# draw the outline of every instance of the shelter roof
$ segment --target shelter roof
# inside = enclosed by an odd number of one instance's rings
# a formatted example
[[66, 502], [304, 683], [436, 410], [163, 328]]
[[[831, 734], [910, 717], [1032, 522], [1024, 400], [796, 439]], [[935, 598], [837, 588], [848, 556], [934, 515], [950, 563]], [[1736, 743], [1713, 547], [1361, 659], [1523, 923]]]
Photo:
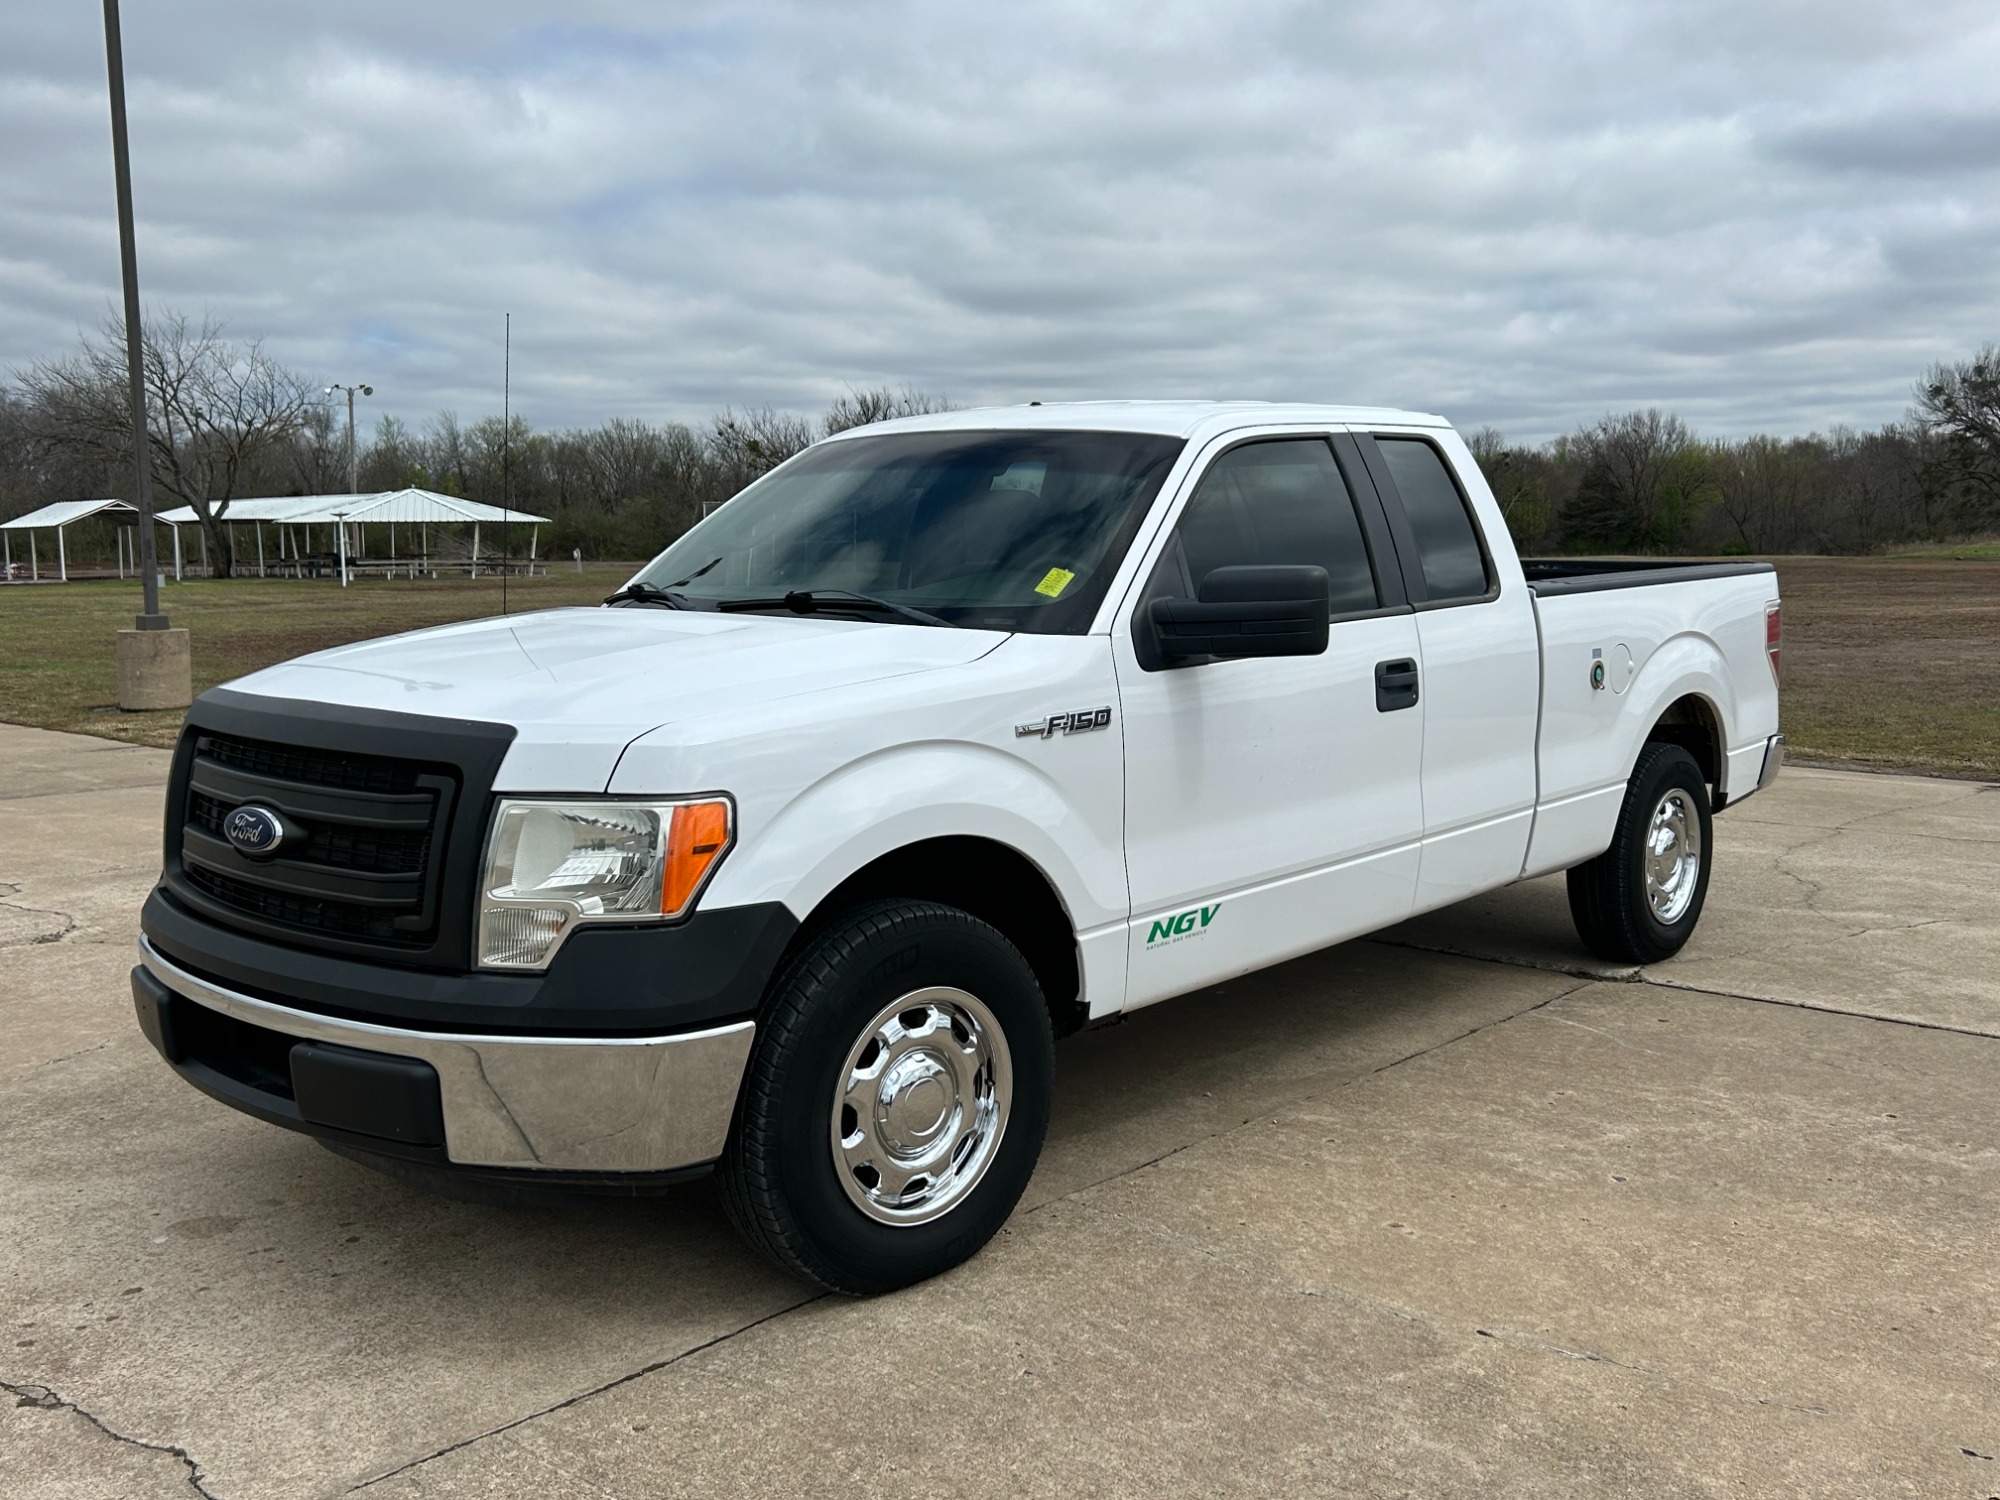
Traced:
[[[517, 509], [508, 509], [414, 487], [386, 492], [311, 496], [247, 497], [230, 500], [224, 521], [265, 521], [292, 524], [333, 524], [338, 521], [411, 524], [446, 524], [468, 522], [547, 524], [548, 518]], [[198, 520], [192, 508], [186, 506], [162, 513], [159, 519], [174, 524], [188, 524]]]
[[17, 518], [0, 523], [0, 530], [22, 530], [61, 527], [106, 511], [136, 514], [135, 508], [124, 501], [113, 499], [98, 499], [56, 502]]

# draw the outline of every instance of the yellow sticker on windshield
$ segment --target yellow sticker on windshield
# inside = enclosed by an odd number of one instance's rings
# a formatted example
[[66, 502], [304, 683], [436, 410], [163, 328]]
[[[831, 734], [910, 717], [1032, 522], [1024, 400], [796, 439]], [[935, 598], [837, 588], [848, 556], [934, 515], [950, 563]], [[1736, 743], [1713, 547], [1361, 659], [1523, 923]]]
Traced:
[[1035, 588], [1035, 592], [1054, 598], [1059, 596], [1076, 575], [1072, 572], [1058, 567], [1052, 567]]

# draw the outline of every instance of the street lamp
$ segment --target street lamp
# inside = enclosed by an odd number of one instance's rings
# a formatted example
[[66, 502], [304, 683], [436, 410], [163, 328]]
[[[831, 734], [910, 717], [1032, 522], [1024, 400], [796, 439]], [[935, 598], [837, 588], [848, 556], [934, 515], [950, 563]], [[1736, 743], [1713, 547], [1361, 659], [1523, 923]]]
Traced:
[[187, 630], [171, 628], [160, 606], [143, 377], [143, 355], [121, 34], [118, 0], [103, 0], [103, 9], [127, 363], [127, 395], [134, 463], [134, 503], [138, 517], [138, 559], [142, 584], [142, 609], [131, 630], [120, 630], [115, 637], [118, 705], [127, 710], [186, 708], [191, 699], [191, 657]]
[[364, 396], [373, 396], [372, 386], [366, 384], [352, 385], [333, 384], [325, 387], [324, 394], [331, 396], [337, 391], [346, 392], [348, 413], [347, 434], [347, 443], [349, 451], [349, 493], [358, 493], [358, 477], [354, 402], [357, 391]]

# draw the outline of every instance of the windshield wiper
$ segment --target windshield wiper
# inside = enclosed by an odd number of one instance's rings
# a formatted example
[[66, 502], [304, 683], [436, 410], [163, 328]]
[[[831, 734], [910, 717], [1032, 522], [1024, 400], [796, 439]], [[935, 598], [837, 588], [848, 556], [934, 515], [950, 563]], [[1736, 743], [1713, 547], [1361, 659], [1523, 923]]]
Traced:
[[718, 602], [714, 608], [724, 612], [747, 612], [782, 608], [798, 614], [853, 612], [889, 614], [921, 625], [956, 628], [951, 622], [918, 609], [874, 596], [846, 589], [793, 590], [779, 597], [731, 599]]
[[627, 585], [601, 601], [606, 605], [625, 603], [638, 603], [679, 610], [694, 608], [684, 596], [670, 589], [663, 589], [644, 582], [636, 582]]
[[713, 569], [724, 559], [719, 555], [685, 577], [665, 586], [668, 589], [677, 589], [701, 577]]

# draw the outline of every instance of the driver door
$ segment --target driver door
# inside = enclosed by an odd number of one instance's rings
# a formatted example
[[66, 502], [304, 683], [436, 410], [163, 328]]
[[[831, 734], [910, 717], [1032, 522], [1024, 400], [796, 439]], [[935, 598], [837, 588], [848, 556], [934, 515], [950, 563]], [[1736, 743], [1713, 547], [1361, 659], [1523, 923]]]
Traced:
[[[1364, 478], [1351, 485], [1327, 437], [1292, 436], [1239, 442], [1213, 458], [1176, 523], [1114, 644], [1124, 731], [1127, 866], [1131, 893], [1127, 1008], [1144, 1005], [1395, 922], [1413, 910], [1423, 829], [1420, 768], [1424, 743], [1416, 624], [1393, 566], [1385, 522]], [[1166, 668], [1150, 649], [1150, 602], [1159, 597], [1194, 597], [1209, 571], [1240, 564], [1314, 564], [1329, 573], [1333, 611], [1328, 648], [1318, 656], [1203, 661]]]

